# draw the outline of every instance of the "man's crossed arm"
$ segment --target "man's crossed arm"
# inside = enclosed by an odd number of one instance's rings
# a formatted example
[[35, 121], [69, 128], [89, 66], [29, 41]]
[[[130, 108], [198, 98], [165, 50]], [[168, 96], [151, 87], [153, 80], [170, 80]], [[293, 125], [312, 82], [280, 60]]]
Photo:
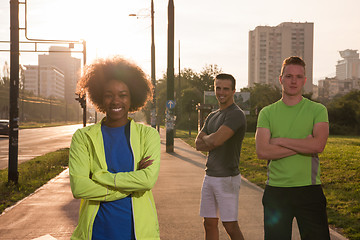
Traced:
[[306, 137], [302, 139], [282, 138], [271, 138], [271, 133], [269, 129], [265, 128], [257, 128], [256, 135], [256, 151], [259, 159], [274, 160], [285, 157], [297, 154], [297, 153], [304, 154], [311, 154], [320, 153], [324, 150], [327, 140], [329, 133], [329, 126], [327, 122], [321, 122], [315, 124], [313, 130], [313, 134]]
[[234, 135], [234, 131], [230, 128], [225, 125], [222, 125], [216, 132], [208, 135], [205, 132], [201, 131], [200, 132], [196, 138], [195, 142], [196, 148], [199, 151], [205, 151], [207, 152], [212, 150], [219, 146], [223, 145], [226, 141]]

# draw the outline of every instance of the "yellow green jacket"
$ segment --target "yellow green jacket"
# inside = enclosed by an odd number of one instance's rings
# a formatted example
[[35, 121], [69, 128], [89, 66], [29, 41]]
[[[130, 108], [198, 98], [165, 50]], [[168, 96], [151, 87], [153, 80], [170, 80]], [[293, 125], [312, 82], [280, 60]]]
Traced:
[[154, 128], [137, 123], [130, 119], [130, 143], [134, 158], [134, 169], [138, 169], [138, 162], [149, 155], [154, 161], [151, 166], [141, 170], [137, 170], [130, 172], [111, 173], [107, 171], [107, 167], [101, 129], [101, 122], [78, 130], [73, 134], [70, 150], [69, 162], [70, 180], [71, 188], [74, 198], [81, 199], [78, 225], [70, 239], [78, 240], [92, 239], [92, 227], [101, 201], [112, 201], [121, 199], [131, 194], [132, 198], [132, 205], [136, 240], [156, 240], [160, 239], [158, 222], [154, 199], [151, 191], [158, 177], [160, 165], [160, 138], [158, 133]]

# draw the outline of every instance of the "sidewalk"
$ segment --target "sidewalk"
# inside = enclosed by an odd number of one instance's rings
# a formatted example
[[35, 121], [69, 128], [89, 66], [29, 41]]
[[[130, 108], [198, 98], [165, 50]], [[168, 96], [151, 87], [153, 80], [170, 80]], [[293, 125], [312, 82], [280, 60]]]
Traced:
[[[196, 240], [204, 238], [202, 219], [198, 214], [199, 210], [201, 185], [204, 177], [205, 156], [195, 150], [180, 139], [174, 139], [174, 153], [165, 153], [165, 131], [161, 130], [161, 148], [162, 152], [160, 173], [159, 178], [153, 190], [159, 219], [161, 240]], [[0, 239], [4, 240], [29, 239], [44, 240], [55, 239], [62, 240], [69, 239], [77, 223], [79, 200], [73, 199], [70, 189], [68, 169], [39, 189], [35, 193], [4, 212], [0, 217]], [[261, 201], [263, 190], [243, 178], [240, 192], [239, 207], [239, 224], [246, 240], [263, 240], [263, 217]], [[331, 240], [344, 240], [345, 238], [331, 230]], [[223, 227], [219, 223], [220, 239], [228, 239]], [[293, 240], [300, 239], [299, 234], [294, 226]]]

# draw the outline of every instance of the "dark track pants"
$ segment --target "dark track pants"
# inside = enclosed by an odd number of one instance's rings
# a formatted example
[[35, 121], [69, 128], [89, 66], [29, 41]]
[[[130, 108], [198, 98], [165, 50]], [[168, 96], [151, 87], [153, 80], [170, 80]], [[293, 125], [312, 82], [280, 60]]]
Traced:
[[293, 218], [296, 218], [302, 240], [330, 240], [329, 230], [326, 211], [326, 199], [323, 193], [321, 185], [313, 185], [311, 186], [286, 188], [282, 187], [276, 187], [266, 186], [263, 197], [264, 215], [264, 220], [265, 240], [290, 240], [292, 233], [292, 226]]

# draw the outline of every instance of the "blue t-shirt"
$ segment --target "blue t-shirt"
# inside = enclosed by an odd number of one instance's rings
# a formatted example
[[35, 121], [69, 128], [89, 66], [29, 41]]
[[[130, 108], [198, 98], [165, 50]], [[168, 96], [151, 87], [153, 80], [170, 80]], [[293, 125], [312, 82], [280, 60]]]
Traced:
[[[101, 202], [99, 210], [94, 221], [92, 239], [95, 240], [107, 240], [111, 239], [118, 240], [131, 240], [135, 239], [134, 232], [134, 227], [132, 215], [132, 211], [131, 196], [129, 195], [128, 197], [118, 200], [110, 202]], [[102, 125], [101, 127], [103, 138], [106, 161], [108, 167], [108, 171], [113, 173], [122, 172], [129, 172], [134, 170], [134, 164], [133, 155], [131, 150], [129, 136], [129, 122], [127, 125], [120, 127], [112, 128]]]

